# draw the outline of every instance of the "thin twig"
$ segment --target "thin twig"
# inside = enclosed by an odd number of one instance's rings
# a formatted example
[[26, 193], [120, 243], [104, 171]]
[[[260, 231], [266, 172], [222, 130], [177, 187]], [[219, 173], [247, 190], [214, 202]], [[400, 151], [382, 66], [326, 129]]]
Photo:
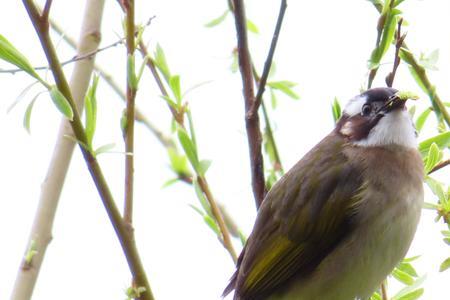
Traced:
[[381, 290], [381, 294], [382, 300], [388, 300], [388, 296], [386, 287], [386, 283], [384, 282], [382, 282], [380, 290]]
[[[124, 212], [123, 214], [125, 223], [127, 223], [132, 229], [133, 210], [134, 164], [134, 131], [135, 109], [136, 88], [132, 82], [136, 75], [134, 65], [132, 68], [128, 67], [127, 70], [126, 98], [126, 125], [124, 130], [125, 134], [125, 152], [131, 154], [125, 156], [125, 190]], [[134, 18], [135, 12], [135, 7], [134, 0], [127, 0], [125, 5], [126, 25], [126, 49], [128, 59], [127, 64], [134, 64], [135, 40], [135, 22]]]
[[222, 234], [222, 241], [224, 246], [228, 251], [235, 264], [237, 261], [237, 255], [232, 245], [229, 232], [224, 220], [223, 216], [210, 190], [210, 189], [205, 177], [199, 176], [197, 178], [200, 187], [204, 193], [210, 205], [212, 213], [217, 222]]
[[[407, 45], [403, 41], [403, 46], [400, 50], [400, 56], [404, 62], [405, 62], [412, 68], [419, 78], [427, 92], [429, 98], [435, 108], [435, 112], [438, 117], [440, 117], [439, 113], [441, 113], [446, 124], [450, 128], [450, 115], [442, 101], [436, 91], [435, 86], [431, 84], [427, 74], [425, 68], [418, 63], [414, 56], [409, 49]], [[382, 9], [382, 6], [376, 4], [376, 2], [373, 2], [375, 8], [381, 13]]]
[[[272, 128], [270, 121], [270, 118], [263, 97], [261, 99], [261, 105], [267, 136], [268, 141], [271, 145], [274, 151], [274, 159], [273, 166], [274, 170], [279, 171], [281, 171], [281, 173], [284, 173], [280, 155], [279, 154], [278, 148]], [[260, 82], [258, 73], [257, 72], [252, 62], [252, 72], [255, 79], [255, 84], [258, 84]]]
[[393, 81], [394, 81], [397, 69], [400, 64], [401, 59], [400, 58], [400, 50], [406, 37], [406, 33], [402, 35], [401, 32], [401, 28], [403, 20], [403, 18], [399, 18], [401, 19], [398, 22], [398, 27], [396, 33], [395, 55], [394, 59], [393, 68], [391, 72], [387, 75], [386, 79], [386, 83], [388, 87], [392, 87], [393, 85]]
[[432, 173], [437, 171], [449, 165], [450, 165], [450, 159], [446, 159], [448, 160], [445, 160], [439, 163], [432, 168], [428, 173], [428, 175], [432, 174]]
[[253, 194], [255, 199], [256, 207], [259, 208], [265, 196], [266, 190], [264, 176], [263, 160], [261, 148], [262, 139], [261, 135], [259, 117], [257, 113], [253, 114], [254, 115], [249, 114], [255, 102], [252, 68], [250, 55], [248, 47], [246, 20], [244, 4], [242, 0], [233, 0], [235, 21], [237, 34], [239, 66], [242, 79], [246, 113], [245, 118], [250, 157]]
[[275, 51], [284, 17], [287, 7], [287, 0], [282, 0], [281, 3], [276, 25], [273, 35], [268, 55], [265, 62], [263, 71], [258, 85], [258, 89], [255, 100], [248, 114], [250, 118], [253, 118], [255, 114], [257, 114], [260, 104], [261, 106], [262, 96], [264, 92], [267, 80], [270, 70], [272, 64], [273, 58]]
[[48, 22], [49, 17], [49, 13], [51, 8], [52, 2], [52, 0], [47, 0], [45, 3], [42, 13], [42, 18], [43, 20], [47, 20]]
[[[119, 240], [131, 271], [135, 282], [138, 287], [144, 287], [146, 291], [141, 294], [140, 300], [152, 300], [154, 299], [134, 240], [133, 232], [128, 230], [124, 223], [107, 184], [102, 171], [95, 156], [89, 151], [80, 146], [81, 151], [100, 196]], [[32, 0], [23, 0], [23, 3], [39, 38], [52, 71], [54, 79], [59, 90], [68, 101], [73, 111], [73, 121], [70, 122], [73, 132], [77, 140], [82, 144], [87, 144], [87, 138], [68, 84], [57, 56], [55, 48], [50, 37], [48, 20], [42, 19], [36, 6]]]
[[[101, 52], [116, 46], [120, 44], [123, 44], [124, 39], [126, 38], [123, 38], [119, 40], [106, 46], [84, 54], [75, 56], [72, 58], [61, 62], [61, 66], [64, 66], [77, 61], [87, 59], [93, 58], [97, 54]], [[23, 70], [18, 68], [14, 68], [16, 69], [0, 69], [0, 73], [10, 73], [15, 74], [13, 73], [23, 72]], [[47, 70], [51, 67], [47, 66], [37, 66], [39, 67], [34, 67], [34, 70]]]

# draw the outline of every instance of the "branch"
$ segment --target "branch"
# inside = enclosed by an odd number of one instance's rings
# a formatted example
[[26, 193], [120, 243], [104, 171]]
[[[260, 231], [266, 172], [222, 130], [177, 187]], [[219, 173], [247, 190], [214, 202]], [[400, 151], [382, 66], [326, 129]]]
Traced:
[[282, 0], [281, 3], [276, 25], [272, 39], [268, 55], [265, 62], [263, 72], [259, 81], [258, 89], [255, 101], [252, 106], [251, 110], [249, 112], [249, 117], [253, 118], [255, 114], [257, 114], [260, 104], [261, 106], [262, 96], [264, 92], [267, 80], [270, 70], [279, 36], [283, 20], [287, 6], [286, 0]]
[[[133, 233], [129, 231], [122, 219], [105, 179], [102, 171], [95, 157], [92, 153], [80, 146], [81, 151], [100, 196], [122, 247], [135, 282], [138, 287], [144, 287], [146, 291], [141, 294], [141, 300], [153, 300], [153, 296], [143, 267], [135, 243]], [[56, 51], [50, 37], [48, 20], [43, 20], [40, 15], [37, 8], [32, 0], [23, 0], [23, 3], [39, 38], [52, 71], [58, 90], [62, 93], [69, 103], [73, 111], [73, 121], [70, 122], [73, 132], [77, 140], [82, 144], [86, 144], [87, 140], [75, 102], [56, 54]]]
[[[403, 61], [407, 63], [418, 77], [422, 83], [432, 103], [433, 107], [437, 108], [435, 111], [439, 118], [439, 113], [441, 113], [447, 126], [450, 127], [450, 115], [447, 110], [445, 106], [439, 96], [436, 92], [435, 87], [431, 83], [427, 75], [425, 68], [419, 64], [415, 58], [409, 50], [408, 46], [403, 42], [403, 46], [400, 50], [400, 56]], [[382, 7], [374, 3], [374, 7], [381, 13]]]
[[265, 186], [263, 162], [261, 147], [262, 137], [261, 137], [259, 117], [257, 113], [251, 114], [252, 107], [255, 105], [255, 101], [253, 85], [253, 79], [251, 61], [250, 55], [248, 47], [246, 21], [244, 5], [242, 0], [233, 0], [235, 21], [237, 34], [239, 63], [243, 86], [243, 90], [245, 103], [246, 117], [245, 117], [250, 156], [252, 183], [256, 206], [259, 208], [265, 196], [266, 190]]
[[450, 159], [448, 159], [446, 160], [441, 162], [434, 166], [428, 173], [428, 175], [432, 174], [432, 173], [441, 169], [449, 165], [450, 165]]
[[132, 66], [127, 66], [126, 105], [126, 128], [124, 129], [125, 135], [125, 151], [128, 155], [125, 155], [125, 190], [124, 220], [131, 228], [132, 223], [133, 207], [133, 196], [134, 174], [134, 130], [135, 108], [136, 87], [133, 82], [135, 77], [136, 77], [134, 63], [135, 39], [135, 25], [134, 17], [135, 7], [134, 0], [128, 0], [124, 1], [126, 9], [125, 11], [126, 17], [126, 38], [127, 58], [128, 56], [127, 64]]
[[[34, 244], [37, 251], [30, 261], [23, 261], [17, 273], [15, 282], [11, 297], [12, 300], [24, 300], [32, 297], [34, 287], [46, 254], [46, 250], [52, 237], [52, 228], [61, 192], [73, 152], [75, 144], [64, 136], [72, 134], [72, 130], [68, 123], [68, 120], [64, 118], [60, 124], [53, 152], [44, 181], [41, 186], [38, 205], [27, 243], [29, 247]], [[93, 51], [99, 46], [100, 25], [103, 13], [104, 1], [91, 1], [86, 2], [80, 34], [78, 52], [80, 55], [84, 53]], [[70, 85], [78, 110], [81, 111], [84, 100], [84, 96], [88, 87], [93, 67], [93, 60], [76, 62], [75, 63]]]
[[396, 73], [397, 69], [400, 64], [401, 59], [400, 58], [400, 50], [406, 37], [406, 33], [402, 35], [401, 32], [401, 28], [403, 20], [403, 18], [401, 18], [398, 22], [398, 27], [396, 33], [395, 55], [394, 59], [393, 70], [387, 75], [386, 79], [386, 83], [388, 87], [392, 87], [393, 83]]

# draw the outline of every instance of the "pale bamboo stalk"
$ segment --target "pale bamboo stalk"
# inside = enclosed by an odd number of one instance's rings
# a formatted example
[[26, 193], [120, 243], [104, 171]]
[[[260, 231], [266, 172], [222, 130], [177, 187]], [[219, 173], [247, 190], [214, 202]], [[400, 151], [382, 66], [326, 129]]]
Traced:
[[[31, 298], [33, 291], [45, 254], [48, 245], [52, 238], [52, 228], [60, 195], [73, 152], [74, 148], [74, 142], [66, 138], [65, 135], [73, 135], [71, 127], [66, 118], [62, 118], [54, 150], [46, 176], [42, 184], [38, 207], [35, 216], [28, 242], [29, 245], [34, 244], [36, 251], [30, 262], [23, 261], [19, 269], [11, 297], [12, 300], [27, 300]], [[78, 55], [89, 53], [97, 49], [100, 42], [100, 28], [104, 4], [104, 0], [87, 0], [77, 49]], [[89, 80], [93, 71], [94, 63], [93, 59], [76, 61], [70, 83], [71, 90], [77, 106], [78, 112], [82, 110], [84, 100], [84, 96], [89, 85]]]

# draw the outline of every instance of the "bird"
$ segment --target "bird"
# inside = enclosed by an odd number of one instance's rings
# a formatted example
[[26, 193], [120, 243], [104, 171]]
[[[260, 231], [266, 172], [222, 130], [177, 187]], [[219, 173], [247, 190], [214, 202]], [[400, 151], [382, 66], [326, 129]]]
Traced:
[[417, 148], [417, 132], [405, 104], [409, 98], [402, 97], [399, 91], [393, 88], [377, 87], [365, 91], [349, 100], [334, 129], [287, 172], [269, 191], [258, 210], [254, 226], [238, 259], [236, 269], [223, 293], [223, 298], [234, 290], [234, 300], [366, 300], [371, 296], [406, 254], [411, 244], [419, 222], [423, 200], [423, 163]]

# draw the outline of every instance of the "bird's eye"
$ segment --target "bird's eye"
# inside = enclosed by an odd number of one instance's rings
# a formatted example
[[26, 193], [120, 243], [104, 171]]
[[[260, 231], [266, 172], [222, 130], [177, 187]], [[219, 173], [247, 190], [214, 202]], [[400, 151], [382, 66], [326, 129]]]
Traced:
[[367, 116], [371, 113], [372, 109], [372, 107], [368, 104], [364, 104], [362, 108], [361, 112], [363, 116]]

